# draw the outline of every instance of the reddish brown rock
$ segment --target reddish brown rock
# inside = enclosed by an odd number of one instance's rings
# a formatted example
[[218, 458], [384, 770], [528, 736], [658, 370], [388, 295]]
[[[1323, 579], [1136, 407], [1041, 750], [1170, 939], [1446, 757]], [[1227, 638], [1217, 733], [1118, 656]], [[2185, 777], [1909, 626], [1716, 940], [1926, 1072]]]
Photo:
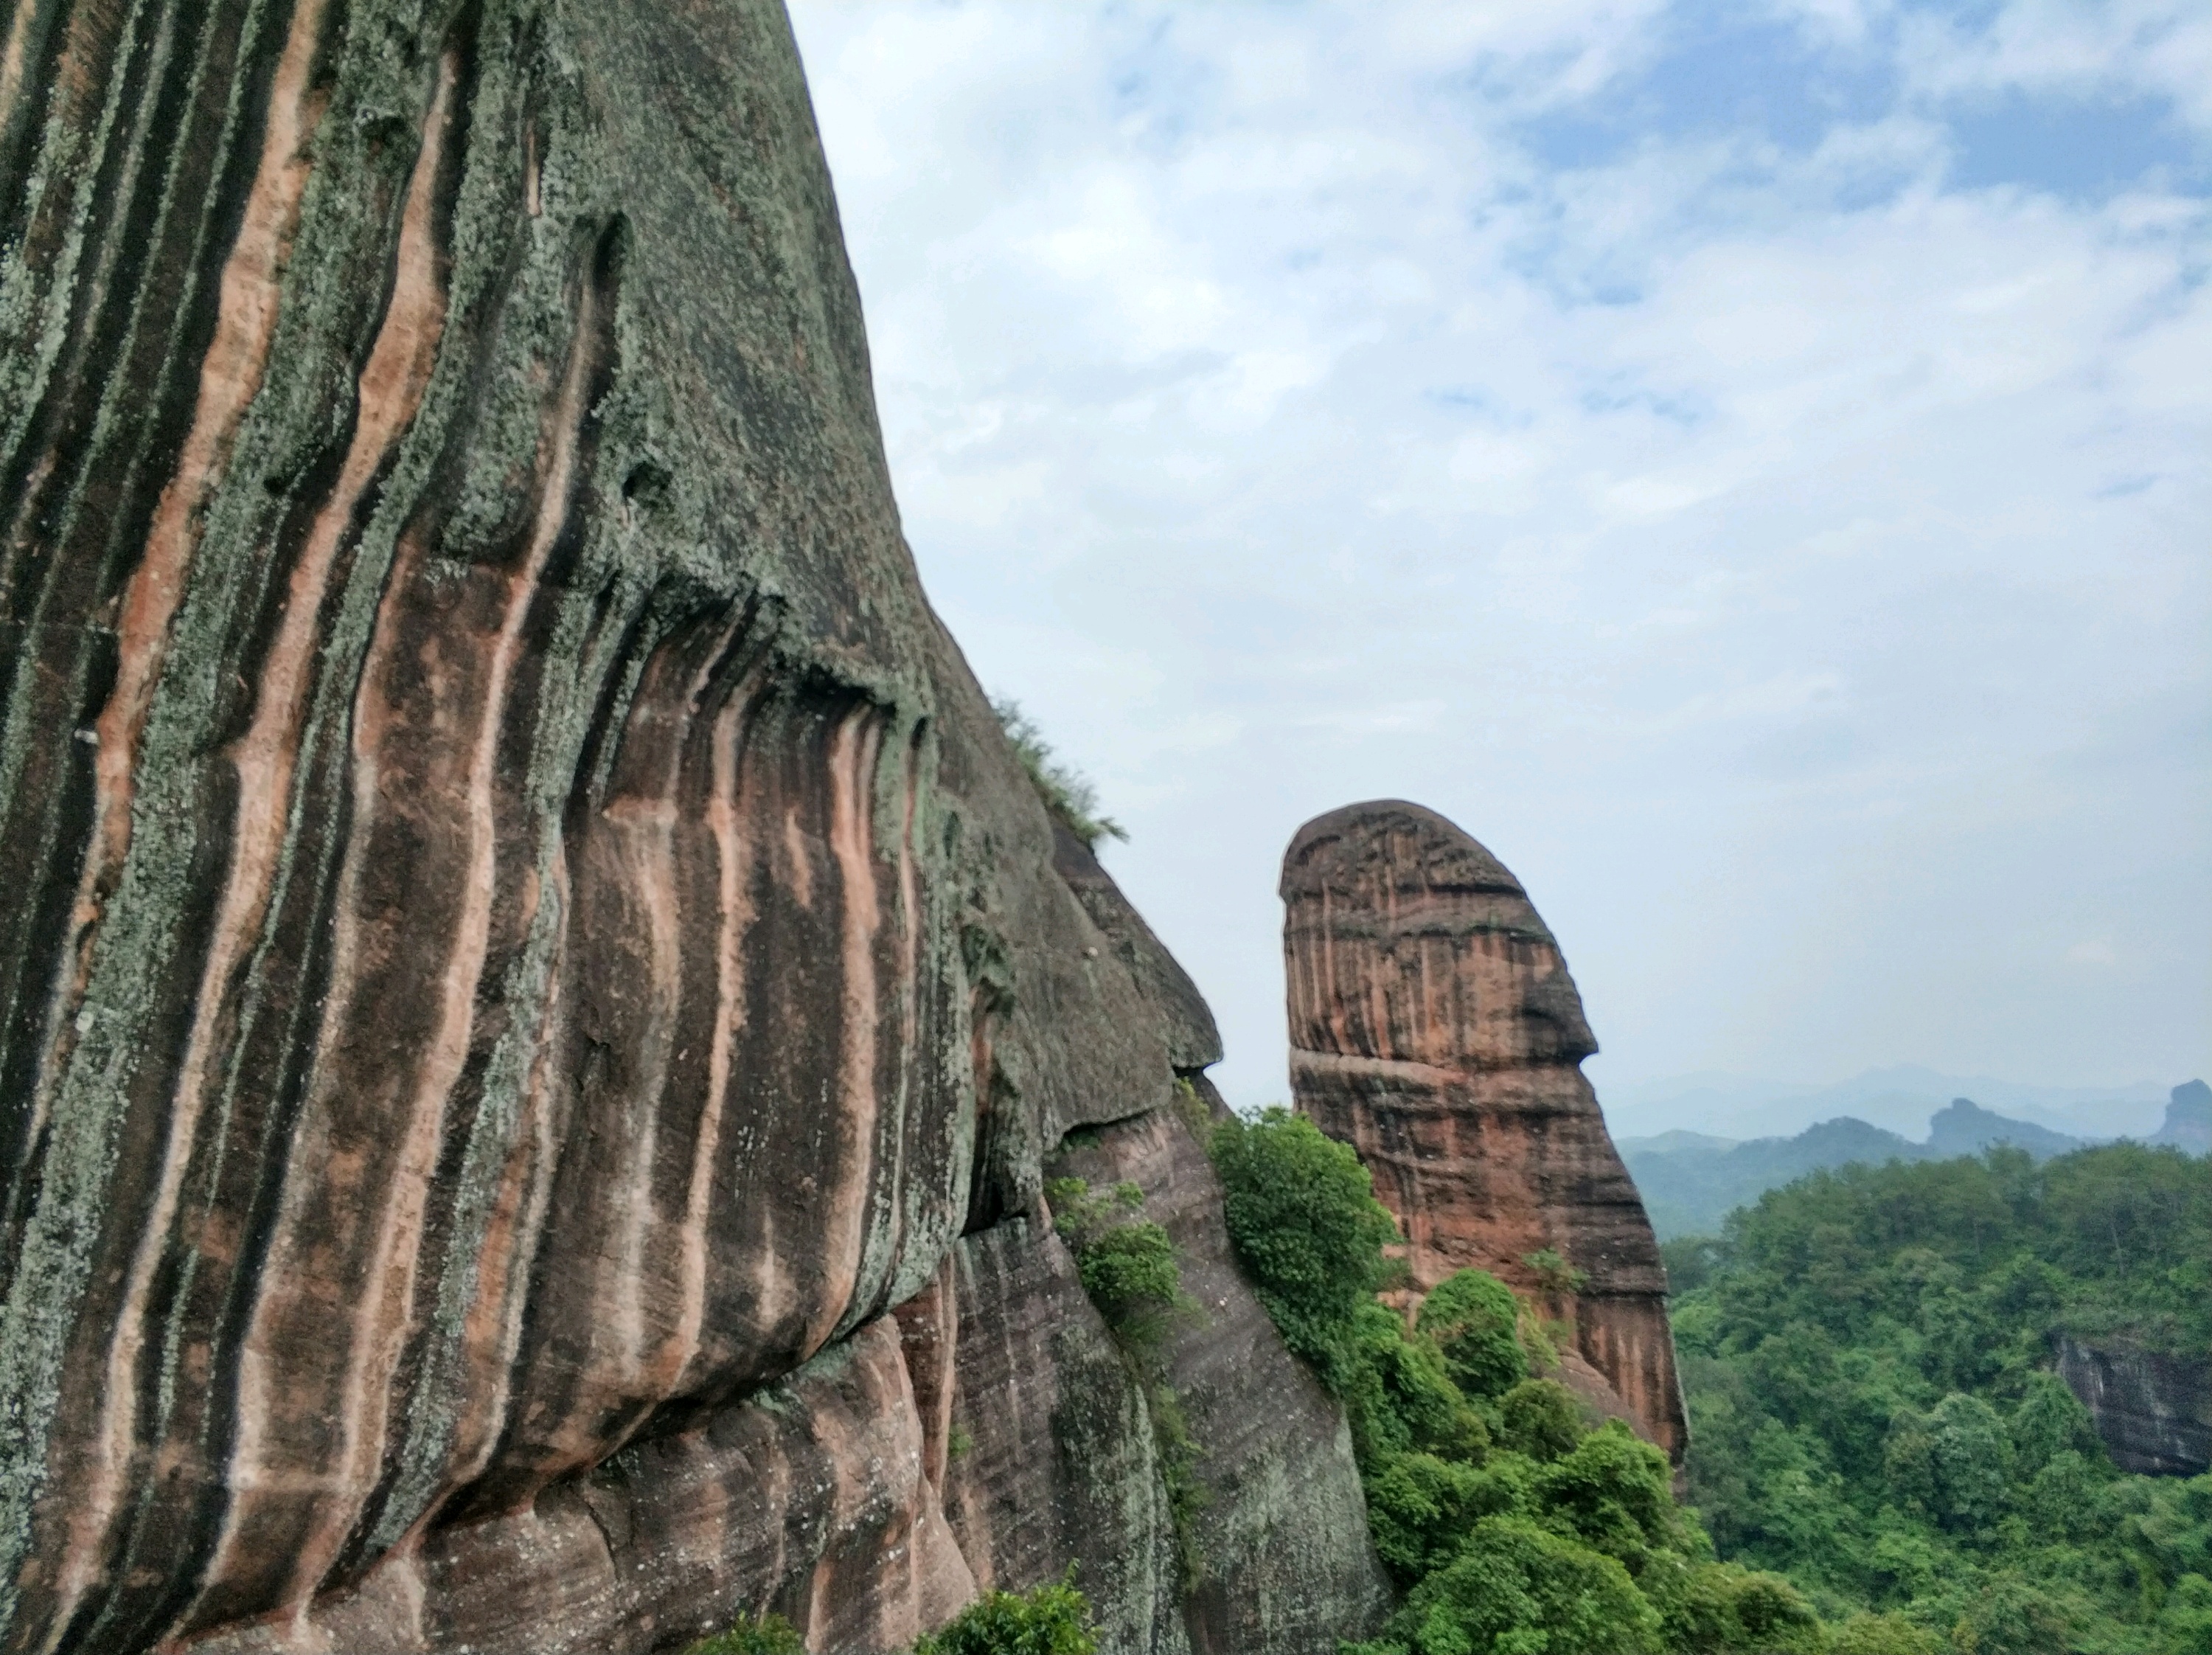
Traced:
[[[1415, 1284], [1425, 1290], [1462, 1267], [1486, 1269], [1572, 1326], [1565, 1377], [1680, 1460], [1687, 1435], [1665, 1308], [1665, 1273], [1640, 1199], [1612, 1144], [1581, 1062], [1597, 1050], [1559, 947], [1515, 878], [1471, 837], [1432, 811], [1401, 801], [1380, 801], [1341, 808], [1305, 824], [1288, 849], [1282, 873], [1292, 1087], [1297, 1107], [1331, 1135], [1354, 1144], [1374, 1172], [1376, 1193], [1401, 1220]], [[1571, 1292], [1527, 1263], [1547, 1250], [1583, 1278]]]
[[[665, 1570], [710, 1615], [776, 1581], [833, 1580], [837, 1611], [805, 1616], [819, 1648], [862, 1647], [947, 1609], [963, 1577], [939, 1545], [915, 1586], [896, 1535], [927, 1536], [948, 1353], [911, 1349], [927, 1416], [884, 1314], [929, 1287], [958, 1238], [1034, 1207], [1042, 1154], [1072, 1127], [1159, 1106], [1212, 1037], [1145, 937], [1103, 931], [1055, 865], [1052, 824], [920, 587], [889, 492], [860, 311], [787, 21], [775, 0], [592, 0], [488, 7], [414, 0], [40, 0], [13, 10], [0, 78], [0, 1650], [131, 1652], [243, 1624], [304, 1650], [340, 1615], [347, 1648], [654, 1647], [679, 1605], [592, 1573]], [[776, 1389], [846, 1372], [787, 1439]], [[592, 1488], [623, 1482], [625, 1539], [602, 1537]]]
[[386, 1556], [358, 1585], [319, 1598], [301, 1618], [230, 1628], [185, 1645], [191, 1655], [290, 1655], [290, 1652], [474, 1652], [476, 1655], [585, 1655], [674, 1647], [765, 1610], [785, 1615], [817, 1649], [885, 1651], [902, 1648], [973, 1597], [976, 1587], [927, 1477], [924, 1433], [891, 1322], [878, 1319], [750, 1402], [722, 1410], [700, 1428], [632, 1444], [585, 1479], [554, 1488], [527, 1508], [481, 1521], [441, 1527]]

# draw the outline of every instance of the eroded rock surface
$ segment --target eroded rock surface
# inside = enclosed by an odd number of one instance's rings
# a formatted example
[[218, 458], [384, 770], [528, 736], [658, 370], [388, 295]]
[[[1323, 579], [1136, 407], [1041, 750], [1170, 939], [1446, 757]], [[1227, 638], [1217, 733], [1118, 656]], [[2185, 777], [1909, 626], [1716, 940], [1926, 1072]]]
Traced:
[[1160, 1110], [1074, 1135], [1049, 1167], [1053, 1175], [1081, 1177], [1099, 1190], [1133, 1182], [1143, 1193], [1142, 1215], [1165, 1227], [1177, 1250], [1183, 1287], [1198, 1308], [1166, 1338], [1160, 1366], [1201, 1451], [1194, 1472], [1204, 1497], [1193, 1522], [1200, 1577], [1184, 1609], [1189, 1644], [1198, 1652], [1261, 1649], [1284, 1655], [1334, 1655], [1340, 1640], [1372, 1634], [1388, 1612], [1392, 1591], [1368, 1542], [1364, 1498], [1342, 1413], [1278, 1338], [1266, 1311], [1236, 1263], [1223, 1219], [1221, 1186], [1199, 1137], [1223, 1106], [1201, 1079], [1181, 1110]]
[[[1680, 1460], [1687, 1435], [1665, 1308], [1665, 1275], [1647, 1218], [1579, 1064], [1597, 1049], [1559, 947], [1516, 879], [1471, 837], [1434, 812], [1401, 800], [1344, 807], [1307, 824], [1292, 840], [1282, 870], [1292, 1087], [1297, 1107], [1329, 1135], [1354, 1144], [1374, 1172], [1377, 1195], [1400, 1220], [1416, 1286], [1425, 1290], [1462, 1267], [1485, 1269], [1572, 1325], [1565, 1378]], [[1528, 1262], [1547, 1251], [1582, 1276], [1578, 1288]]]
[[[1011, 1567], [951, 1463], [950, 1396], [962, 1363], [949, 1306], [967, 1293], [985, 1342], [1052, 1256], [1031, 1230], [1043, 1154], [1071, 1129], [1166, 1105], [1176, 1070], [1218, 1055], [1203, 1004], [1096, 870], [1061, 871], [1051, 824], [920, 588], [888, 489], [859, 307], [787, 21], [773, 0], [198, 0], [18, 5], [0, 46], [0, 1650], [133, 1652], [182, 1640], [280, 1650], [654, 1650], [735, 1607], [783, 1606], [820, 1650], [891, 1646]], [[1181, 1623], [1157, 1576], [1109, 1593], [1125, 1622]], [[978, 1252], [1001, 1258], [1006, 1305], [970, 1287]], [[1059, 1380], [1009, 1367], [1009, 1409]], [[1077, 1534], [1021, 1565], [1056, 1574]]]
[[2212, 1469], [2212, 1359], [2126, 1349], [2099, 1349], [2061, 1337], [2057, 1371], [2087, 1410], [2113, 1462], [2124, 1470], [2143, 1475], [2193, 1476]]
[[817, 1649], [890, 1650], [904, 1647], [974, 1597], [976, 1585], [927, 1477], [924, 1433], [892, 1323], [878, 1318], [767, 1390], [690, 1430], [631, 1444], [584, 1477], [554, 1486], [531, 1506], [495, 1518], [441, 1527], [379, 1563], [358, 1586], [317, 1599], [303, 1621], [239, 1627], [191, 1642], [191, 1655], [274, 1655], [312, 1647], [336, 1651], [473, 1651], [483, 1655], [593, 1655], [603, 1651], [677, 1646], [742, 1617], [775, 1610], [805, 1629]]
[[1085, 1293], [1073, 1259], [1046, 1224], [1026, 1217], [963, 1239], [955, 1255], [961, 1331], [945, 1488], [946, 1514], [981, 1586], [1017, 1591], [1058, 1577], [1071, 1561], [1100, 1622], [1105, 1646], [1118, 1651], [1187, 1655], [1175, 1536], [1143, 1390]]

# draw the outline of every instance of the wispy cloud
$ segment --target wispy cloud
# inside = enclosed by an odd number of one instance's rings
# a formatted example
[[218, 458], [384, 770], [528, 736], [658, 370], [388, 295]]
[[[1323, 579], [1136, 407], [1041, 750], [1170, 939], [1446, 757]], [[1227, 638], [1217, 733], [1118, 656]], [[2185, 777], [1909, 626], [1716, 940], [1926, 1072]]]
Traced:
[[[988, 684], [1018, 694], [1135, 831], [1113, 864], [1223, 1016], [1231, 1095], [1259, 1100], [1281, 1087], [1275, 860], [1299, 820], [1355, 797], [1413, 795], [1453, 814], [1520, 871], [1566, 944], [1607, 1050], [1599, 1078], [1714, 1067], [1825, 1076], [1899, 1060], [2066, 1081], [2212, 1061], [2212, 733], [2179, 709], [2212, 703], [2212, 21], [2186, 3], [1923, 8], [1872, 0], [1065, 7], [803, 1], [793, 8], [866, 303], [895, 483], [927, 583]], [[2114, 951], [2095, 974], [2066, 956], [2083, 935]]]

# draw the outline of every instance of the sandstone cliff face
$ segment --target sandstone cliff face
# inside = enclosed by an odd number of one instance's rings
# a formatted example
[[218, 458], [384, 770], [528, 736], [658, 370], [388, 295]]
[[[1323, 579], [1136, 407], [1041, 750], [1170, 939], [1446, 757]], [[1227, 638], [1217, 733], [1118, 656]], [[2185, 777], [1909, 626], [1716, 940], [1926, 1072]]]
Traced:
[[[1283, 873], [1292, 1089], [1297, 1107], [1329, 1135], [1354, 1144], [1374, 1172], [1377, 1195], [1400, 1220], [1416, 1286], [1425, 1291], [1462, 1267], [1489, 1270], [1572, 1326], [1565, 1378], [1680, 1460], [1687, 1436], [1665, 1308], [1665, 1275], [1642, 1203], [1611, 1142], [1580, 1061], [1597, 1050], [1558, 946], [1514, 877], [1473, 838], [1435, 812], [1400, 800], [1348, 806], [1306, 824], [1287, 850]], [[1577, 1291], [1546, 1280], [1525, 1261], [1549, 1250], [1586, 1278]]]
[[2212, 1469], [2212, 1359], [2182, 1357], [2147, 1351], [2098, 1349], [2061, 1337], [2057, 1371], [2087, 1410], [2113, 1462], [2124, 1470], [2144, 1475], [2194, 1476]]
[[[1080, 1555], [1072, 1540], [1011, 1561], [945, 1494], [947, 1385], [986, 1411], [1085, 1382], [1084, 1334], [995, 1378], [963, 1366], [950, 1320], [893, 1306], [961, 1301], [987, 1343], [1050, 1258], [1033, 1226], [1042, 1156], [1071, 1129], [1164, 1106], [1176, 1074], [1218, 1056], [1203, 1004], [1107, 885], [1056, 872], [1052, 828], [915, 578], [884, 475], [860, 313], [788, 26], [773, 0], [152, 0], [143, 7], [41, 0], [14, 9], [0, 67], [0, 1649], [132, 1652], [200, 1638], [212, 1648], [625, 1652], [671, 1646], [738, 1608], [781, 1607], [821, 1649], [893, 1647], [991, 1579], [1023, 1585]], [[1156, 1583], [1108, 1589], [1124, 1625], [1180, 1622]]]

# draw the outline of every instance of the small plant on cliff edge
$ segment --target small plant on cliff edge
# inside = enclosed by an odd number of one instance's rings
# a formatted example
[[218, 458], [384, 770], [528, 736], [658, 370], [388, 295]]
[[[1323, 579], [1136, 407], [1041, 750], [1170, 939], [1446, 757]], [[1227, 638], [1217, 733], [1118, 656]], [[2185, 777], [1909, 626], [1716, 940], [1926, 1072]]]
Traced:
[[1097, 788], [1088, 778], [1055, 755], [1036, 723], [1008, 696], [992, 697], [992, 709], [1046, 807], [1093, 852], [1105, 837], [1127, 842], [1127, 831], [1111, 818], [1100, 813]]
[[1579, 1293], [1586, 1287], [1589, 1280], [1587, 1273], [1573, 1266], [1554, 1250], [1547, 1248], [1523, 1256], [1522, 1263], [1537, 1275], [1539, 1281], [1547, 1291], [1562, 1293]]
[[1070, 1177], [1048, 1181], [1045, 1191], [1056, 1230], [1075, 1255], [1080, 1280], [1146, 1396], [1160, 1476], [1167, 1495], [1185, 1588], [1193, 1588], [1205, 1577], [1196, 1534], [1196, 1518], [1207, 1497], [1195, 1474], [1202, 1450], [1190, 1433], [1179, 1397], [1161, 1368], [1161, 1347], [1174, 1323], [1201, 1316], [1198, 1304], [1183, 1291], [1174, 1244], [1163, 1226], [1141, 1216], [1143, 1190], [1127, 1180], [1096, 1194], [1084, 1179]]
[[1045, 1191], [1056, 1230], [1073, 1251], [1085, 1289], [1121, 1343], [1149, 1354], [1157, 1349], [1175, 1320], [1194, 1314], [1199, 1307], [1182, 1289], [1180, 1270], [1172, 1241], [1161, 1226], [1141, 1217], [1142, 1190], [1128, 1181], [1097, 1194], [1079, 1177], [1048, 1181]]
[[684, 1655], [807, 1655], [805, 1641], [795, 1628], [781, 1615], [767, 1614], [752, 1622], [742, 1622], [727, 1631], [689, 1645]]
[[1026, 1593], [988, 1592], [943, 1628], [920, 1640], [914, 1655], [1096, 1655], [1097, 1639], [1086, 1597], [1073, 1585], [1073, 1565], [1061, 1580], [1041, 1585]]

